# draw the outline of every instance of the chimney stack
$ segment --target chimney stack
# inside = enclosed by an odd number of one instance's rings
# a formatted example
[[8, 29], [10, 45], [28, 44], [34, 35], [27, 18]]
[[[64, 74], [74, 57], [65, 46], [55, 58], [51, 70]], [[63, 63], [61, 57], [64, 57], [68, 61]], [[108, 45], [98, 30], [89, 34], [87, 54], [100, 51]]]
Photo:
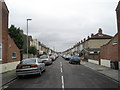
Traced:
[[85, 37], [84, 39], [84, 43], [86, 41]]
[[95, 35], [93, 34], [92, 32], [91, 37]]
[[103, 29], [99, 28], [98, 33], [102, 35], [102, 30]]
[[88, 35], [88, 40], [90, 38]]

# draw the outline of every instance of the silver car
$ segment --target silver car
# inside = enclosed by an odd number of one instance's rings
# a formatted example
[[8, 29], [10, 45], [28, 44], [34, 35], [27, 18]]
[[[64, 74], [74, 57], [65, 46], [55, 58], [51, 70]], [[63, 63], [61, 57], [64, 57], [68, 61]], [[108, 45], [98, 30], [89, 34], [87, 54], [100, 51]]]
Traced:
[[24, 59], [21, 61], [20, 62], [17, 66], [16, 69], [16, 73], [18, 77], [20, 77], [26, 75], [37, 74], [41, 75], [42, 72], [45, 71], [45, 65], [46, 64], [42, 63], [41, 59], [37, 58], [27, 58], [29, 59]]
[[52, 60], [50, 56], [48, 55], [43, 55], [41, 56], [40, 57], [41, 61], [44, 63], [46, 64], [44, 65], [48, 65], [52, 64]]

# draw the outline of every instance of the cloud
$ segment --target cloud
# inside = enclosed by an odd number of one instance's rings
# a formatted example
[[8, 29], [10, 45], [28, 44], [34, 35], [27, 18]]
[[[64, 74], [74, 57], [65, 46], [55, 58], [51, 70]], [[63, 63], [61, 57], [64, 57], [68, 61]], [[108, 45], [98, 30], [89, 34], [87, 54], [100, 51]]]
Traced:
[[23, 32], [26, 33], [26, 19], [28, 18], [32, 18], [32, 21], [29, 22], [29, 34], [33, 36], [33, 38], [35, 38], [46, 44], [47, 46], [51, 48], [55, 47], [57, 51], [62, 51], [68, 48], [73, 46], [74, 44], [78, 42], [82, 39], [85, 38], [92, 33], [96, 33], [99, 27], [100, 27], [104, 30], [103, 32], [108, 34], [113, 35], [117, 32], [116, 17], [115, 9], [119, 0], [11, 0], [5, 0], [7, 4], [10, 14], [9, 26], [12, 24], [16, 25], [16, 26], [21, 28], [25, 31]]

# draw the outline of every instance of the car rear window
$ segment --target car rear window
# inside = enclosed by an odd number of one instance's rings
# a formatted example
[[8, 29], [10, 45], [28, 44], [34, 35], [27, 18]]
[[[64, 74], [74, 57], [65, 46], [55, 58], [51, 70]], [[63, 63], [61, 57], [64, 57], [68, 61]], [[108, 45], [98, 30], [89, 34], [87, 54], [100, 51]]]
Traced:
[[26, 60], [22, 60], [20, 64], [34, 64], [36, 61], [36, 59], [24, 59]]
[[41, 56], [40, 59], [44, 59], [49, 57], [47, 56], [46, 54], [45, 56]]

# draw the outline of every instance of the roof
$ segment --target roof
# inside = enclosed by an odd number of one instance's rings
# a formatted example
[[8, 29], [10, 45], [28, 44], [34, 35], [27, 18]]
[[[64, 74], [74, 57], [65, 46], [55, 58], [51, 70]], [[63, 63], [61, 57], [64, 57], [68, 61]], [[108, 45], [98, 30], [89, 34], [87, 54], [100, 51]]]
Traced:
[[101, 28], [99, 28], [98, 33], [94, 35], [95, 34], [91, 34], [91, 38], [90, 36], [87, 40], [94, 39], [112, 39], [113, 37], [109, 35], [105, 34], [104, 35]]
[[120, 11], [120, 2], [119, 0], [117, 7], [116, 6], [116, 11]]

